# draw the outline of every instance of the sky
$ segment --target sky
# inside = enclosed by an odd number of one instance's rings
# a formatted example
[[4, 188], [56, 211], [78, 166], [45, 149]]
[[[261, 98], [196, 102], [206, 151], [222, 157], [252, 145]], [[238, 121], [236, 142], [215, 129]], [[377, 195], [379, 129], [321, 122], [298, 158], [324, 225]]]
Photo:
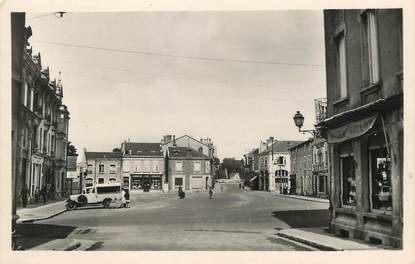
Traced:
[[312, 129], [314, 121], [314, 98], [326, 97], [323, 14], [321, 10], [302, 10], [282, 11], [162, 12], [67, 13], [58, 19], [53, 13], [26, 13], [26, 24], [32, 27], [33, 36], [29, 40], [33, 48], [33, 54], [41, 53], [43, 67], [50, 66], [51, 78], [58, 78], [60, 70], [64, 95], [63, 101], [70, 112], [69, 139], [81, 153], [85, 147], [89, 151], [110, 151], [129, 138], [133, 142], [160, 142], [163, 135], [172, 134], [177, 137], [187, 134], [197, 139], [209, 137], [217, 147], [219, 158], [232, 157], [240, 159], [248, 150], [259, 146], [260, 141], [272, 136], [278, 140], [305, 140], [309, 136], [297, 132], [292, 117], [298, 109], [305, 115], [304, 129]]

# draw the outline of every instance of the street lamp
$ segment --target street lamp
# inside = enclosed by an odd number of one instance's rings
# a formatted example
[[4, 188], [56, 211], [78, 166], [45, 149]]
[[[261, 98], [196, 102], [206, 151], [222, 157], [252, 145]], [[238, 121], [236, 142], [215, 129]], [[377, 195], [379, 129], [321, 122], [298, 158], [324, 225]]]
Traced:
[[298, 127], [299, 131], [299, 132], [306, 133], [310, 133], [313, 137], [314, 138], [318, 137], [318, 131], [314, 129], [308, 130], [301, 130], [302, 125], [303, 126], [305, 117], [299, 112], [301, 111], [297, 111], [293, 118], [295, 125]]

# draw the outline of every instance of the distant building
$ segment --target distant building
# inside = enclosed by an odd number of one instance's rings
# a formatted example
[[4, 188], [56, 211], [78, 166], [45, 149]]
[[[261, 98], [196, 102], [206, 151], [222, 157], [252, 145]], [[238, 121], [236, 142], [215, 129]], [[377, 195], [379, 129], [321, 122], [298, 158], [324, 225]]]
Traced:
[[85, 152], [85, 157], [87, 169], [87, 174], [85, 180], [84, 186], [88, 187], [97, 184], [105, 184], [115, 182], [122, 182], [122, 174], [121, 170], [122, 162], [122, 153], [118, 152]]
[[185, 190], [190, 191], [206, 191], [212, 185], [211, 168], [211, 158], [203, 153], [200, 149], [198, 150], [188, 147], [172, 146], [174, 147], [168, 147], [167, 152], [168, 174], [168, 180], [169, 190], [174, 191], [181, 187]]
[[317, 138], [311, 143], [312, 149], [312, 163], [313, 185], [313, 192], [315, 196], [323, 198], [329, 198], [330, 190], [330, 179], [328, 176], [328, 145], [326, 139]]
[[68, 185], [67, 190], [69, 193], [78, 192], [80, 188], [79, 181], [80, 183], [80, 171], [77, 162], [78, 155], [74, 155], [68, 155], [67, 160], [67, 166], [66, 175], [67, 183]]
[[123, 159], [122, 165], [123, 171], [122, 173], [124, 185], [129, 187], [131, 190], [144, 191], [167, 191], [167, 187], [163, 185], [168, 181], [164, 178], [165, 172], [165, 158], [160, 143], [130, 142], [123, 142], [121, 148]]
[[245, 180], [245, 185], [254, 190], [258, 190], [259, 188], [259, 176], [258, 178], [259, 172], [259, 150], [258, 148], [254, 148], [253, 150], [248, 153], [244, 155], [245, 163], [245, 175], [247, 175], [246, 179]]
[[259, 186], [260, 190], [271, 191], [276, 191], [280, 193], [290, 190], [291, 183], [290, 180], [290, 148], [295, 145], [302, 141], [295, 141], [287, 140], [275, 141], [271, 138], [265, 142], [261, 142], [259, 150], [259, 168], [260, 182]]
[[333, 210], [331, 216], [331, 230], [340, 235], [394, 247], [402, 247], [403, 213], [403, 136], [404, 132], [403, 109], [403, 52], [402, 9], [352, 9], [348, 10], [324, 10], [326, 62], [327, 90], [327, 118], [319, 123], [328, 142], [331, 180], [331, 201]]
[[295, 178], [295, 186], [291, 185], [291, 189], [293, 193], [300, 195], [305, 195], [312, 196], [314, 193], [313, 183], [312, 162], [312, 138], [303, 142], [299, 143], [294, 146], [290, 148], [291, 166], [290, 178], [291, 178], [293, 182]]

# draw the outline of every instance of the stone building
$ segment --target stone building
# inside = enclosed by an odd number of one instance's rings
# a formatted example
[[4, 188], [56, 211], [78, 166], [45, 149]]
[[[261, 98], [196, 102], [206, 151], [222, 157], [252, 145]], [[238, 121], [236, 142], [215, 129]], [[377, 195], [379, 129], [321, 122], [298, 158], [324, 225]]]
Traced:
[[85, 160], [87, 168], [87, 174], [82, 187], [86, 187], [98, 184], [105, 184], [115, 182], [122, 182], [122, 153], [118, 152], [85, 152]]
[[168, 182], [169, 190], [174, 191], [181, 187], [187, 191], [207, 191], [210, 186], [212, 186], [211, 167], [211, 158], [203, 153], [200, 149], [198, 150], [188, 147], [171, 146], [167, 148]]
[[123, 170], [122, 175], [124, 184], [132, 190], [143, 191], [167, 191], [165, 184], [166, 180], [164, 176], [165, 168], [165, 160], [160, 143], [125, 142], [121, 144], [121, 149], [123, 158], [123, 162], [122, 166]]
[[32, 56], [32, 48], [28, 40], [32, 34], [31, 27], [24, 27], [25, 16], [20, 13], [12, 13], [12, 39], [13, 43], [12, 54], [12, 170], [14, 197], [25, 184], [29, 190], [29, 201], [33, 201], [36, 192], [46, 186], [50, 199], [65, 194], [66, 163], [68, 132], [69, 113], [66, 106], [62, 104], [63, 92], [63, 87], [59, 77], [58, 81], [50, 79], [48, 66], [43, 69], [40, 52]]
[[313, 192], [315, 196], [323, 198], [328, 198], [330, 191], [330, 180], [328, 176], [328, 152], [327, 141], [320, 138], [315, 138], [311, 144], [312, 150], [312, 170]]
[[328, 141], [330, 166], [332, 215], [331, 216], [331, 230], [337, 234], [380, 244], [397, 247], [402, 247], [403, 209], [403, 96], [403, 56], [402, 33], [402, 9], [366, 9], [364, 10], [328, 10], [324, 11], [327, 86], [327, 118], [318, 124], [322, 129]]
[[276, 191], [280, 193], [290, 190], [290, 172], [291, 168], [290, 159], [290, 147], [291, 147], [299, 143], [301, 141], [283, 140], [280, 141], [276, 140], [275, 142], [272, 137], [265, 142], [261, 142], [259, 149], [259, 163], [260, 189], [267, 191]]
[[297, 144], [290, 148], [291, 168], [290, 175], [290, 179], [296, 186], [291, 185], [291, 192], [299, 195], [303, 195], [312, 196], [314, 193], [313, 184], [312, 161], [312, 138], [303, 142]]

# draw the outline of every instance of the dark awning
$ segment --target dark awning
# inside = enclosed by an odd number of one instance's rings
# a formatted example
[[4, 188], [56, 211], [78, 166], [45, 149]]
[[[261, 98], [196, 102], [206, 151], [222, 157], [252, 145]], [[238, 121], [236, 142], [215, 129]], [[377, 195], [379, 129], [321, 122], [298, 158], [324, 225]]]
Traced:
[[327, 133], [328, 144], [329, 143], [338, 143], [349, 140], [350, 139], [358, 137], [364, 134], [370, 130], [373, 126], [378, 116], [376, 115], [358, 121], [352, 122], [340, 127], [333, 129], [329, 129]]

